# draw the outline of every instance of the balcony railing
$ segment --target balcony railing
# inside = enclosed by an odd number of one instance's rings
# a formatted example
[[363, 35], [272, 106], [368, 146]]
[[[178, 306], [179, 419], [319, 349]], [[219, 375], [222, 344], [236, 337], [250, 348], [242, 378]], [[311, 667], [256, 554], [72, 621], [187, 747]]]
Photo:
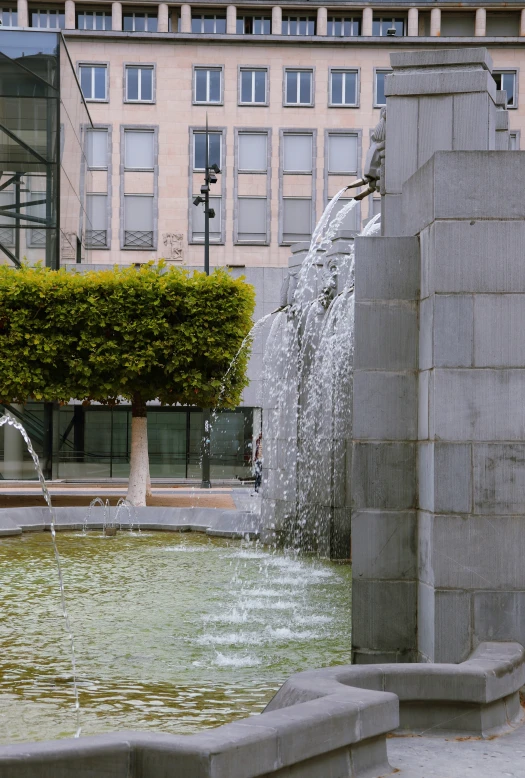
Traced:
[[107, 247], [107, 230], [86, 230], [86, 246], [90, 248]]
[[153, 248], [153, 231], [126, 231], [124, 233], [124, 244], [126, 247], [143, 248]]

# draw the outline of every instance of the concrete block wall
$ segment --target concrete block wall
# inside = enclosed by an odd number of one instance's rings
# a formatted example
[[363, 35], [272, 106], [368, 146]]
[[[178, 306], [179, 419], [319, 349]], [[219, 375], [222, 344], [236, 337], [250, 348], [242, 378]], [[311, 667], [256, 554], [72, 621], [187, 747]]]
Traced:
[[419, 262], [419, 242], [417, 238], [374, 238], [356, 238], [355, 301], [355, 334], [352, 468], [348, 475], [352, 496], [353, 611], [352, 616], [354, 662], [414, 661], [417, 650], [417, 492], [416, 470], [417, 448], [417, 385]]
[[[430, 661], [461, 662], [478, 643], [488, 638], [525, 640], [521, 611], [525, 606], [525, 577], [522, 570], [525, 553], [525, 411], [523, 401], [525, 382], [525, 349], [521, 332], [525, 314], [525, 268], [523, 262], [523, 239], [525, 235], [525, 208], [511, 182], [524, 173], [525, 157], [504, 152], [438, 153], [407, 183], [403, 193], [403, 211], [408, 214], [415, 205], [416, 182], [431, 194], [427, 211], [420, 209], [416, 217], [421, 226], [422, 281], [420, 311], [420, 415], [418, 461], [419, 505], [419, 653]], [[512, 185], [492, 202], [492, 191], [487, 186], [497, 166], [500, 178]], [[467, 197], [449, 180], [452, 168], [462, 174]]]
[[[353, 642], [356, 661], [410, 660], [414, 655], [424, 662], [462, 662], [484, 639], [525, 641], [525, 580], [522, 573], [525, 550], [525, 403], [525, 349], [521, 332], [525, 315], [525, 265], [523, 261], [525, 205], [521, 196], [525, 155], [499, 150], [498, 134], [506, 131], [506, 119], [490, 75], [491, 62], [484, 49], [443, 52], [408, 52], [392, 55], [393, 75], [387, 77], [387, 130], [383, 238], [356, 241], [356, 357], [354, 386], [353, 519]], [[399, 307], [407, 277], [411, 286], [412, 310]], [[402, 248], [401, 240], [414, 241], [414, 261], [409, 243]], [[383, 309], [387, 300], [395, 309]]]

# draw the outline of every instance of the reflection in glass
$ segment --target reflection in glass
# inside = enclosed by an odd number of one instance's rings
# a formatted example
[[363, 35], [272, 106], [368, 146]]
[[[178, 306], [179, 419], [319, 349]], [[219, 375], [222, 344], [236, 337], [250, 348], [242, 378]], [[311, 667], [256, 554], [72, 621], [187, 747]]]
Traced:
[[[221, 156], [221, 143], [222, 137], [221, 133], [213, 132], [209, 132], [208, 136], [209, 142], [208, 146], [209, 154], [209, 166], [216, 164], [222, 171]], [[206, 136], [204, 132], [194, 132], [194, 170], [204, 170], [205, 166], [205, 151], [206, 147], [205, 140]]]

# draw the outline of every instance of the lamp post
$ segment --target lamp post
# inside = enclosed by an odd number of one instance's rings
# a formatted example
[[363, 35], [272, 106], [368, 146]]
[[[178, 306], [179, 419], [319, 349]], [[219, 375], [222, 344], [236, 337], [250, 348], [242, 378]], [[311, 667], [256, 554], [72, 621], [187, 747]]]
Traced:
[[[209, 165], [209, 143], [208, 118], [206, 114], [205, 151], [205, 173], [204, 182], [200, 190], [201, 194], [194, 199], [193, 203], [196, 207], [204, 202], [204, 271], [208, 276], [210, 271], [209, 254], [210, 245], [209, 226], [209, 219], [215, 217], [215, 210], [209, 207], [210, 185], [217, 183], [217, 175], [221, 171], [216, 163]], [[211, 488], [210, 473], [210, 460], [211, 426], [210, 422], [211, 414], [209, 408], [202, 408], [202, 415], [203, 419], [202, 432], [202, 473], [201, 488]]]

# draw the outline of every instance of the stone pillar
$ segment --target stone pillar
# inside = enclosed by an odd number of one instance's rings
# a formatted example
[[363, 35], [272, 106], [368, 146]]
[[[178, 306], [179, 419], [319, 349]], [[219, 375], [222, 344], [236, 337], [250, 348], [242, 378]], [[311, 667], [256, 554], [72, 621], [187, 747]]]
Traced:
[[476, 8], [475, 25], [475, 37], [484, 37], [486, 34], [486, 8]]
[[371, 37], [373, 28], [373, 9], [368, 6], [363, 8], [362, 21], [362, 35], [365, 37]]
[[431, 8], [430, 25], [430, 35], [433, 37], [437, 37], [441, 35], [441, 8]]
[[29, 23], [28, 0], [18, 0], [17, 4], [18, 24], [19, 27], [29, 27]]
[[180, 33], [191, 33], [192, 27], [192, 17], [191, 6], [188, 4], [182, 4], [180, 10]]
[[317, 28], [316, 35], [327, 36], [327, 7], [319, 7], [317, 13]]
[[[9, 425], [4, 425], [4, 460], [3, 475], [6, 480], [20, 480], [23, 476], [23, 453], [26, 448], [25, 443], [19, 431]], [[18, 405], [12, 405], [13, 409], [21, 412], [24, 406]], [[17, 419], [14, 415], [9, 414], [13, 418]]]
[[112, 2], [112, 29], [115, 31], [122, 31], [122, 6], [121, 2]]
[[521, 9], [520, 24], [520, 36], [525, 36], [525, 9]]
[[399, 52], [391, 55], [393, 74], [386, 77], [387, 121], [382, 238], [356, 238], [352, 491], [353, 603], [353, 646], [355, 662], [423, 660], [460, 663], [478, 643], [498, 634], [498, 639], [525, 641], [525, 626], [517, 614], [525, 605], [525, 581], [520, 560], [525, 557], [525, 531], [517, 518], [525, 513], [525, 408], [520, 401], [518, 365], [525, 366], [525, 349], [518, 353], [517, 344], [522, 301], [501, 292], [523, 292], [523, 315], [525, 321], [525, 266], [519, 263], [520, 242], [525, 238], [525, 207], [518, 194], [523, 159], [512, 168], [512, 152], [495, 152], [498, 132], [504, 133], [504, 116], [491, 74], [492, 63], [486, 49]]
[[[437, 51], [390, 55], [395, 72], [385, 78], [385, 92], [387, 96], [388, 127], [386, 141], [386, 168], [384, 186], [382, 235], [407, 235], [402, 226], [401, 195], [403, 184], [438, 150], [484, 150], [495, 149], [496, 87], [491, 75], [492, 63], [486, 49], [446, 50], [441, 56]], [[438, 71], [442, 66], [444, 79], [449, 63], [454, 63], [454, 79], [449, 95], [443, 89], [436, 95], [435, 86]], [[417, 63], [417, 70], [407, 63]]]
[[75, 4], [74, 0], [65, 0], [65, 29], [75, 29], [76, 27], [75, 8]]
[[226, 11], [226, 30], [227, 34], [236, 34], [237, 12], [237, 8], [233, 5], [228, 5]]
[[168, 32], [169, 26], [169, 9], [167, 3], [159, 3], [158, 8], [158, 32]]
[[272, 34], [277, 35], [282, 35], [282, 8], [279, 6], [272, 6], [272, 21], [271, 30]]
[[411, 7], [408, 11], [408, 36], [413, 37], [417, 37], [419, 33], [419, 13], [417, 8]]

